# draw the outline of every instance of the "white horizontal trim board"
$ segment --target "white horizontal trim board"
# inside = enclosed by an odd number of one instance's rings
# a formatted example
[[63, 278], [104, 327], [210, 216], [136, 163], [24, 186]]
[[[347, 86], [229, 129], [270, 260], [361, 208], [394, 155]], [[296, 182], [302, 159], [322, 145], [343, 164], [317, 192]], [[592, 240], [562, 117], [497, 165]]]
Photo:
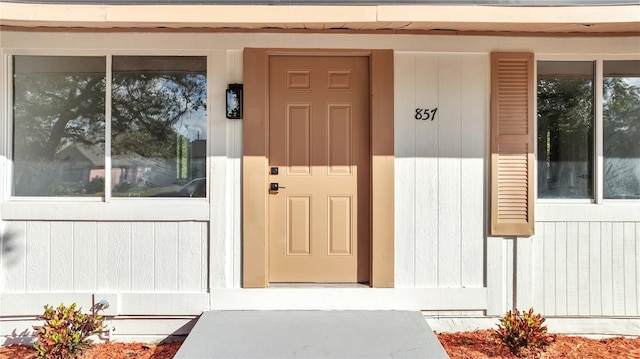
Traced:
[[486, 288], [270, 288], [266, 289], [228, 289], [212, 291], [212, 310], [428, 310], [481, 310], [486, 309]]
[[109, 308], [99, 313], [107, 316], [126, 315], [148, 315], [167, 316], [180, 315], [184, 316], [191, 315], [198, 315], [209, 308], [209, 293], [121, 293], [117, 294], [111, 293], [105, 294], [95, 293], [0, 293], [0, 317], [21, 316], [35, 316], [43, 313], [43, 305], [48, 304], [56, 307], [61, 303], [68, 305], [75, 302], [85, 313], [89, 311], [93, 304], [105, 299], [110, 303]]
[[536, 223], [547, 222], [640, 222], [640, 207], [637, 200], [612, 200], [606, 201], [602, 204], [588, 203], [579, 204], [570, 202], [570, 200], [559, 200], [552, 203], [536, 203]]
[[[102, 339], [107, 339], [111, 341], [124, 342], [134, 342], [151, 343], [163, 341], [169, 339], [173, 336], [178, 337], [173, 339], [179, 340], [190, 332], [197, 320], [199, 316], [192, 316], [184, 317], [180, 316], [174, 317], [163, 316], [147, 317], [137, 317], [124, 317], [108, 318], [105, 323], [109, 331], [107, 335], [103, 335]], [[33, 326], [43, 323], [31, 317], [29, 318], [12, 318], [0, 320], [0, 346], [6, 346], [18, 344], [29, 345], [33, 343]]]
[[[155, 316], [157, 317], [118, 317], [107, 320], [107, 325], [111, 330], [109, 336], [110, 340], [120, 342], [142, 342], [151, 343], [160, 341], [172, 336], [182, 336], [187, 335], [197, 320], [199, 316], [177, 317]], [[640, 331], [640, 318], [559, 318], [547, 317], [546, 324], [551, 333], [561, 334], [580, 335], [591, 337], [625, 336], [636, 337]], [[500, 317], [462, 316], [452, 317], [448, 316], [442, 317], [432, 313], [424, 313], [425, 319], [435, 332], [445, 332], [470, 331], [476, 330], [496, 328]], [[32, 341], [32, 327], [41, 323], [30, 318], [13, 318], [0, 320], [0, 346], [19, 344], [29, 345]]]
[[[545, 323], [550, 333], [570, 335], [578, 335], [597, 338], [601, 337], [622, 336], [637, 337], [640, 332], [640, 318], [574, 318], [546, 317]], [[448, 332], [471, 331], [482, 329], [496, 329], [499, 322], [499, 317], [444, 317], [425, 315], [425, 318], [433, 330], [437, 332]]]
[[212, 5], [82, 5], [64, 4], [64, 6], [49, 4], [0, 3], [1, 23], [9, 25], [35, 26], [48, 23], [76, 26], [80, 24], [101, 27], [116, 26], [188, 26], [207, 24], [244, 24], [248, 25], [293, 24], [304, 24], [308, 26], [318, 23], [353, 23], [436, 22], [444, 19], [453, 22], [498, 23], [533, 23], [550, 24], [565, 23], [569, 21], [577, 23], [632, 22], [637, 21], [638, 7], [631, 5], [626, 6], [540, 7], [478, 6], [440, 6], [436, 5], [420, 6], [393, 5], [367, 6], [288, 6]]
[[209, 205], [206, 200], [194, 199], [134, 199], [130, 200], [115, 201], [110, 203], [98, 202], [52, 202], [52, 203], [28, 201], [5, 202], [0, 205], [0, 211], [3, 220], [61, 220], [72, 221], [81, 219], [86, 221], [209, 221]]

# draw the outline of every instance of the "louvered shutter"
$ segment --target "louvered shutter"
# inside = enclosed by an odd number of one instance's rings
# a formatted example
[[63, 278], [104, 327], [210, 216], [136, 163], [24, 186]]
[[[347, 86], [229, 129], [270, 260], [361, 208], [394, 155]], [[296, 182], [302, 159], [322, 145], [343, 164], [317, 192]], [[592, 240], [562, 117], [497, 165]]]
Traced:
[[491, 60], [491, 235], [514, 236], [526, 236], [534, 234], [534, 190], [533, 186], [534, 146], [533, 111], [534, 102], [533, 91], [533, 53], [492, 53]]

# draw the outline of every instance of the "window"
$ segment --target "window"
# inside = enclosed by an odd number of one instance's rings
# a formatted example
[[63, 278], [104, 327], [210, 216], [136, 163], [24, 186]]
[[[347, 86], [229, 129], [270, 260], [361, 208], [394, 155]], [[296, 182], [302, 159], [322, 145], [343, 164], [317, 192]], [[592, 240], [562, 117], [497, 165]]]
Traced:
[[594, 62], [575, 62], [543, 61], [538, 63], [537, 84], [537, 120], [538, 198], [593, 198], [593, 191], [594, 145]]
[[[602, 199], [640, 199], [640, 60], [606, 61], [540, 61], [537, 65], [537, 149], [538, 171], [538, 198]], [[596, 75], [599, 66], [602, 72], [602, 77]], [[599, 194], [596, 186], [598, 182], [602, 183]], [[600, 165], [602, 170], [598, 172], [598, 161], [603, 161]], [[601, 123], [602, 132], [595, 131]], [[602, 95], [597, 94], [598, 87], [602, 90]], [[599, 152], [603, 154], [601, 158], [595, 156]], [[601, 151], [595, 149], [602, 144]], [[601, 106], [601, 111], [596, 110]]]
[[14, 97], [13, 156], [14, 163], [13, 180], [13, 193], [17, 196], [102, 196], [104, 191], [105, 114], [106, 59], [101, 57], [14, 56]]
[[[13, 192], [14, 196], [121, 197], [204, 197], [207, 128], [206, 109], [206, 57], [168, 56], [115, 56], [111, 58], [112, 68], [108, 70], [106, 57], [68, 56], [14, 56], [13, 173]], [[105, 104], [111, 102], [111, 118], [107, 120]], [[193, 184], [198, 184], [197, 190], [189, 191]]]
[[640, 61], [604, 61], [603, 68], [603, 109], [604, 183], [604, 199], [640, 199]]

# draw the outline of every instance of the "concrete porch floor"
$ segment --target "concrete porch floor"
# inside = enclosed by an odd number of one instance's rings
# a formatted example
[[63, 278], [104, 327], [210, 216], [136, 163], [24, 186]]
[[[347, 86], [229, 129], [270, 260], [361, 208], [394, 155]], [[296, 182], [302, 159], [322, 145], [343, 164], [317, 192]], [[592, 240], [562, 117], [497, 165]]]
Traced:
[[203, 313], [174, 358], [178, 359], [225, 358], [449, 358], [421, 313], [417, 311], [211, 311]]

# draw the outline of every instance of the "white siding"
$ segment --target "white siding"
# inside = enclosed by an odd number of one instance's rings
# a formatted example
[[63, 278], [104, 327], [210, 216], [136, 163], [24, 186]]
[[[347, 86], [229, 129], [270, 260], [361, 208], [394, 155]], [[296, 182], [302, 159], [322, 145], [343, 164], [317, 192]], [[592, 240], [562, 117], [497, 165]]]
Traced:
[[207, 224], [203, 222], [54, 222], [37, 221], [22, 222], [13, 221], [5, 223], [6, 231], [13, 234], [3, 239], [12, 247], [3, 260], [3, 293], [77, 292], [163, 292], [190, 293], [207, 291], [208, 256]]
[[530, 302], [535, 309], [549, 316], [639, 316], [638, 284], [640, 280], [640, 236], [639, 225], [634, 222], [537, 222], [536, 227], [536, 236], [530, 239], [533, 247], [527, 260], [533, 262], [533, 268], [537, 268], [543, 272], [538, 274], [534, 269], [531, 282], [527, 281], [526, 275], [521, 278], [531, 290], [531, 297], [524, 299]]
[[[396, 180], [395, 185], [396, 207], [396, 287], [484, 287], [484, 186], [485, 168], [488, 62], [486, 54], [441, 54], [410, 52], [398, 52], [395, 56], [395, 82]], [[438, 109], [435, 120], [415, 120], [417, 108]]]

